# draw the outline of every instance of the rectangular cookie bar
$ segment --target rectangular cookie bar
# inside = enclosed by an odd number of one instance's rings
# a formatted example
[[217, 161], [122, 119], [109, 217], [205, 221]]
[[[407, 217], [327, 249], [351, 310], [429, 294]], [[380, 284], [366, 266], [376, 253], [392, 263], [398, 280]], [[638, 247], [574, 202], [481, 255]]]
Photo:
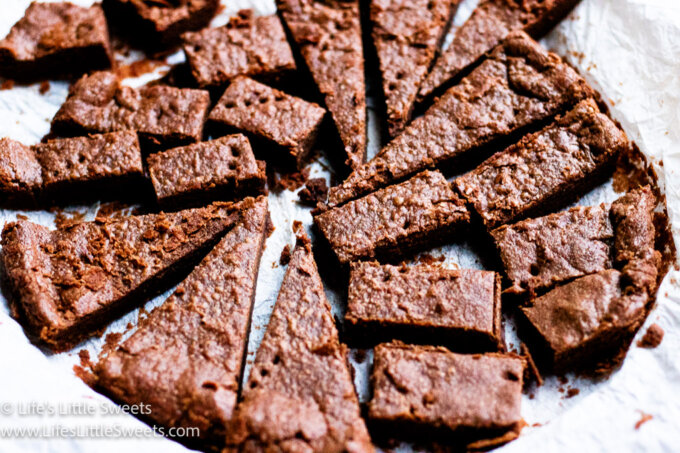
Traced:
[[244, 75], [265, 81], [275, 81], [289, 78], [296, 70], [294, 58], [282, 25], [278, 17], [274, 15], [268, 16], [252, 17], [252, 10], [244, 10], [222, 27], [208, 28], [195, 32], [183, 34], [183, 49], [193, 77], [199, 87], [215, 89], [223, 87], [232, 79], [239, 75]]
[[370, 259], [378, 257], [394, 259], [420, 247], [430, 246], [451, 238], [452, 233], [468, 225], [469, 213], [463, 202], [452, 190], [445, 178], [439, 172], [425, 171], [400, 184], [390, 186], [339, 207], [334, 208], [314, 217], [314, 222], [329, 244], [342, 264], [361, 259]]
[[171, 208], [220, 200], [224, 201], [248, 194], [258, 194], [265, 190], [266, 176], [263, 162], [255, 160], [249, 141], [244, 135], [236, 134], [217, 139], [176, 148], [150, 155], [147, 159], [148, 169], [158, 202], [162, 207]]
[[140, 189], [145, 179], [141, 152], [137, 135], [130, 130], [110, 133], [52, 140], [32, 146], [32, 148], [42, 169], [42, 198], [48, 200], [91, 200], [94, 196], [107, 198], [134, 195], [134, 191]]
[[581, 102], [572, 110], [540, 131], [525, 137], [516, 144], [491, 157], [474, 170], [458, 178], [454, 183], [462, 195], [472, 206], [484, 225], [490, 230], [501, 225], [559, 209], [599, 183], [612, 169], [612, 165], [620, 152], [631, 146], [625, 134], [607, 115], [601, 113], [593, 99]]
[[260, 149], [273, 160], [302, 167], [316, 140], [326, 111], [319, 106], [270, 87], [247, 77], [239, 76], [233, 80], [209, 115], [210, 128], [217, 131], [235, 131], [247, 134], [251, 139], [256, 152]]
[[128, 130], [137, 131], [143, 148], [147, 147], [156, 149], [173, 147], [200, 141], [203, 135], [203, 128], [210, 103], [210, 97], [207, 91], [158, 85], [135, 88], [121, 85], [117, 76], [110, 72], [97, 72], [90, 75], [85, 75], [72, 86], [68, 97], [52, 120], [52, 131], [56, 134], [65, 136]]
[[375, 262], [356, 262], [351, 265], [348, 305], [345, 317], [345, 327], [348, 337], [361, 344], [370, 344], [397, 339], [412, 343], [443, 345], [455, 350], [483, 352], [504, 349], [504, 340], [501, 327], [500, 277], [493, 271], [457, 270], [425, 265], [405, 266], [381, 265]]
[[132, 195], [143, 187], [144, 175], [141, 153], [136, 132], [122, 131], [112, 133], [70, 138], [49, 140], [29, 147], [9, 139], [0, 139], [0, 154], [2, 162], [0, 166], [0, 189], [7, 201], [22, 198], [29, 204], [34, 201], [41, 203], [87, 201], [97, 198], [106, 198]]
[[484, 354], [457, 354], [440, 347], [406, 345], [402, 343], [380, 344], [375, 350], [371, 381], [374, 397], [369, 401], [368, 418], [378, 431], [407, 438], [438, 438], [459, 444], [469, 450], [495, 446], [516, 438], [522, 425], [521, 408], [524, 362], [517, 356], [494, 353]]

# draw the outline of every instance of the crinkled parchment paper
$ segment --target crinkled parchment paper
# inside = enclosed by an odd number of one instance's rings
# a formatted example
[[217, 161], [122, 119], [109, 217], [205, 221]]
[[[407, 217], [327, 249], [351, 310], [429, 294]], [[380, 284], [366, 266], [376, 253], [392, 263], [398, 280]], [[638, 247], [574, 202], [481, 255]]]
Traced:
[[[601, 93], [611, 107], [611, 113], [652, 162], [664, 190], [676, 245], [680, 236], [680, 87], [680, 3], [673, 0], [585, 0], [543, 42], [576, 66]], [[653, 322], [665, 329], [665, 338], [657, 349], [642, 349], [633, 345], [621, 369], [599, 383], [569, 375], [567, 384], [549, 377], [544, 386], [523, 399], [522, 413], [529, 426], [524, 429], [519, 439], [499, 449], [505, 451], [677, 451], [680, 437], [680, 291], [677, 271], [672, 268], [660, 288], [657, 304], [639, 335]], [[85, 348], [94, 359], [104, 345], [104, 337], [92, 339], [68, 353], [53, 355], [29, 343], [20, 326], [10, 317], [6, 300], [0, 296], [0, 452], [38, 451], [53, 452], [187, 451], [179, 444], [155, 434], [146, 424], [120, 411], [116, 405], [87, 387], [73, 372], [73, 365], [79, 363], [78, 351]], [[269, 240], [261, 264], [248, 357], [251, 363], [265, 329], [285, 269], [277, 264], [284, 245], [294, 243], [291, 222], [299, 219], [308, 229], [312, 221], [308, 209], [298, 205], [296, 193], [287, 191], [270, 195], [270, 208], [276, 229]], [[31, 145], [49, 131], [49, 122], [67, 95], [67, 83], [51, 82], [49, 91], [40, 95], [38, 85], [20, 86], [0, 91], [0, 137], [7, 136]], [[430, 252], [447, 256], [444, 265], [479, 269], [481, 264], [465, 241]], [[251, 6], [260, 14], [274, 13], [273, 0], [222, 0], [226, 7], [212, 25], [220, 25], [239, 9]], [[3, 37], [29, 4], [29, 0], [1, 0], [0, 5], [0, 33]], [[357, 390], [363, 402], [367, 398], [370, 357], [357, 363], [358, 354], [352, 354]], [[589, 193], [579, 204], [585, 205], [614, 200], [618, 196], [608, 184]], [[48, 440], [7, 438], [6, 428], [39, 428]], [[374, 110], [371, 104], [369, 131], [371, 156], [379, 148], [379, 137]], [[22, 212], [33, 221], [53, 227], [55, 214], [44, 211]], [[125, 331], [126, 324], [138, 322], [138, 310], [111, 324], [106, 333]], [[463, 23], [477, 1], [463, 0], [454, 24]], [[341, 316], [344, 304], [340, 295], [327, 291], [336, 313]], [[15, 219], [19, 212], [0, 209], [0, 225]], [[311, 177], [330, 176], [318, 162], [311, 165]], [[140, 84], [162, 74], [163, 67], [129, 84]], [[75, 208], [92, 219], [98, 206]], [[146, 304], [147, 311], [164, 300], [168, 293]], [[511, 325], [508, 331], [508, 343], [515, 347], [517, 342]], [[182, 62], [183, 56], [179, 53], [168, 58], [170, 63]], [[578, 395], [566, 398], [568, 388], [578, 389]], [[124, 60], [128, 61], [141, 58], [136, 52]], [[91, 4], [92, 0], [71, 0], [81, 4]], [[410, 451], [410, 446], [399, 446], [398, 451]], [[369, 92], [380, 86], [373, 81]]]

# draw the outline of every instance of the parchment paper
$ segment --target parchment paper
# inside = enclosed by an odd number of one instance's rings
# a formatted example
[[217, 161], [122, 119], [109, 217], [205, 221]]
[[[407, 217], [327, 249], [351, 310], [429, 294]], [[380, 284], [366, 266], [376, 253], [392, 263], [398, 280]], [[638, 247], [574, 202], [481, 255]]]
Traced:
[[[680, 236], [680, 133], [678, 129], [680, 110], [680, 3], [670, 0], [586, 0], [542, 42], [580, 70], [608, 101], [613, 115], [653, 164], [665, 193], [676, 245]], [[600, 383], [569, 376], [566, 383], [550, 377], [542, 388], [523, 398], [522, 414], [528, 424], [518, 440], [498, 449], [502, 451], [677, 451], [680, 440], [680, 301], [679, 272], [672, 268], [660, 287], [656, 308], [650, 315], [639, 335], [654, 321], [666, 331], [663, 341], [657, 349], [642, 349], [633, 345], [621, 369]], [[6, 299], [0, 295], [0, 452], [38, 451], [53, 452], [187, 451], [184, 447], [157, 434], [133, 416], [120, 412], [117, 406], [85, 385], [73, 372], [73, 365], [79, 363], [78, 351], [85, 348], [94, 359], [103, 346], [104, 337], [89, 340], [68, 353], [54, 355], [29, 343], [20, 326], [10, 317]], [[261, 265], [248, 356], [251, 363], [263, 334], [285, 270], [278, 262], [283, 245], [293, 245], [292, 221], [301, 220], [308, 230], [312, 220], [308, 209], [298, 205], [296, 193], [285, 191], [270, 195], [270, 208], [276, 229], [268, 241]], [[40, 95], [38, 85], [20, 86], [0, 91], [0, 137], [6, 136], [32, 145], [49, 131], [49, 122], [67, 95], [67, 83], [51, 82], [49, 91]], [[447, 256], [444, 265], [480, 269], [482, 264], [464, 241], [429, 252]], [[212, 23], [219, 26], [239, 9], [252, 6], [259, 15], [276, 11], [272, 0], [222, 0], [226, 8]], [[2, 0], [0, 7], [0, 36], [4, 36], [28, 6], [30, 0]], [[358, 363], [359, 354], [351, 354], [360, 400], [366, 400], [371, 356]], [[37, 223], [53, 227], [55, 214], [43, 211], [23, 212], [0, 210], [0, 225], [13, 220], [21, 213]], [[618, 198], [608, 183], [586, 195], [578, 204], [589, 205]], [[372, 156], [380, 146], [375, 110], [369, 97], [369, 152]], [[7, 428], [42, 428], [47, 439], [8, 438]], [[137, 323], [137, 310], [111, 324], [106, 333], [125, 331], [127, 323]], [[478, 1], [464, 0], [455, 19], [456, 27], [465, 20]], [[329, 289], [328, 294], [336, 314], [342, 315], [345, 300]], [[160, 67], [152, 74], [125, 82], [137, 86], [163, 74], [167, 67]], [[331, 176], [318, 162], [311, 165], [311, 177]], [[57, 428], [79, 428], [77, 435], [54, 436]], [[507, 333], [509, 346], [518, 345], [511, 322]], [[98, 206], [72, 208], [77, 211], [87, 210], [87, 219], [93, 218]], [[145, 305], [147, 311], [161, 303], [169, 292]], [[184, 61], [181, 52], [167, 58], [170, 64]], [[132, 52], [121, 64], [141, 58], [140, 53]], [[579, 390], [574, 397], [565, 397], [569, 388]], [[380, 86], [374, 81], [370, 81], [369, 94]], [[71, 0], [82, 5], [92, 4], [92, 0]], [[412, 451], [411, 446], [401, 445], [397, 451]], [[82, 432], [88, 425], [94, 431]]]

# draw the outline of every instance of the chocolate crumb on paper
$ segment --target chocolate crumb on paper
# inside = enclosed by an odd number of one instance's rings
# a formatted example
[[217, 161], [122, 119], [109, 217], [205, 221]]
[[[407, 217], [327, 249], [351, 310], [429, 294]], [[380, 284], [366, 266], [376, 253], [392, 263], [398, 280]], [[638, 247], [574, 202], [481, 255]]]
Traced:
[[94, 364], [91, 360], [89, 352], [87, 349], [81, 349], [78, 353], [80, 364], [73, 365], [73, 371], [76, 376], [81, 379], [84, 383], [90, 387], [94, 386], [96, 382], [96, 378], [92, 372]]
[[565, 398], [571, 398], [577, 396], [580, 392], [581, 391], [577, 388], [568, 388], [566, 393]]
[[527, 366], [525, 371], [527, 382], [531, 381], [535, 382], [537, 387], [541, 387], [543, 385], [544, 381], [534, 361], [529, 349], [523, 341], [520, 345], [520, 355], [525, 359]]
[[78, 354], [80, 361], [80, 365], [84, 368], [91, 369], [93, 368], [93, 364], [90, 357], [89, 351], [87, 349], [83, 349], [78, 352]]
[[294, 191], [305, 185], [308, 179], [310, 171], [310, 167], [306, 167], [299, 172], [289, 173], [279, 177], [277, 172], [270, 173], [270, 179], [268, 183], [273, 193], [277, 193], [283, 191], [283, 190]]
[[291, 252], [290, 245], [286, 244], [282, 250], [279, 261], [280, 265], [284, 266], [288, 264], [290, 261], [291, 256]]
[[643, 348], [655, 348], [659, 346], [663, 339], [665, 331], [657, 324], [655, 323], [649, 326], [647, 330], [644, 334], [642, 338], [637, 342], [637, 346]]
[[639, 430], [642, 425], [649, 421], [653, 419], [653, 416], [642, 411], [638, 411], [642, 414], [641, 415], [640, 419], [636, 422], [635, 427], [636, 430]]
[[312, 178], [307, 181], [305, 186], [298, 194], [299, 199], [301, 204], [313, 207], [317, 206], [317, 203], [321, 203], [325, 202], [328, 194], [328, 187], [325, 178]]

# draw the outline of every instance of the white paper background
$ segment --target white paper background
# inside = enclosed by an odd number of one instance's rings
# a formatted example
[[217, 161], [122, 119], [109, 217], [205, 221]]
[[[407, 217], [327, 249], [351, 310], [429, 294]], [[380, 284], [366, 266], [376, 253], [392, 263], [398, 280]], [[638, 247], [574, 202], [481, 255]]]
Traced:
[[[680, 237], [680, 131], [680, 4], [674, 0], [583, 0], [579, 7], [543, 41], [576, 66], [608, 101], [613, 115], [654, 164], [666, 193], [675, 241]], [[661, 345], [654, 350], [632, 347], [622, 368], [608, 379], [595, 383], [570, 376], [566, 386], [549, 377], [532, 399], [524, 396], [522, 413], [529, 425], [518, 439], [500, 449], [504, 451], [630, 451], [677, 451], [680, 444], [680, 355], [680, 291], [677, 271], [672, 270], [661, 286], [656, 309], [651, 314], [645, 327], [655, 321], [667, 332]], [[72, 366], [78, 362], [77, 350], [86, 348], [94, 359], [102, 348], [103, 338], [94, 338], [68, 353], [51, 355], [29, 343], [19, 325], [9, 317], [6, 300], [0, 296], [0, 428], [55, 426], [114, 426], [151, 432], [145, 424], [126, 414], [113, 416], [104, 414], [118, 407], [83, 384], [73, 373]], [[308, 209], [298, 206], [296, 194], [286, 191], [270, 197], [270, 208], [276, 229], [269, 241], [261, 265], [248, 359], [253, 359], [277, 295], [284, 269], [277, 265], [282, 246], [295, 243], [291, 227], [293, 220], [301, 220], [308, 228], [312, 220]], [[7, 136], [31, 145], [49, 131], [49, 121], [67, 95], [67, 84], [52, 82], [48, 93], [40, 95], [36, 84], [0, 91], [0, 137]], [[163, 438], [142, 439], [138, 437], [117, 439], [24, 440], [0, 438], [0, 452], [39, 451], [51, 452], [112, 451], [187, 451], [181, 445]], [[41, 403], [54, 407], [57, 402], [85, 404], [97, 408], [95, 416], [22, 416], [18, 414], [19, 404]], [[446, 255], [446, 265], [479, 269], [480, 263], [465, 243], [442, 248], [434, 253]], [[222, 0], [227, 9], [212, 24], [223, 24], [236, 10], [253, 5], [260, 14], [274, 13], [273, 0]], [[29, 0], [2, 0], [0, 7], [0, 36], [4, 36], [28, 5]], [[609, 185], [593, 191], [579, 203], [588, 205], [617, 198]], [[368, 360], [355, 365], [357, 390], [362, 400], [366, 400]], [[370, 109], [369, 153], [374, 154], [379, 146], [374, 109]], [[137, 311], [113, 323], [107, 332], [123, 332], [128, 322], [137, 323]], [[34, 221], [52, 227], [54, 215], [45, 211], [25, 213]], [[463, 0], [454, 24], [462, 24], [477, 0]], [[327, 292], [337, 314], [341, 314], [344, 301], [331, 291]], [[0, 224], [16, 219], [17, 212], [0, 210]], [[566, 398], [559, 388], [579, 388], [579, 395]], [[319, 164], [312, 164], [312, 176], [329, 176]], [[650, 421], [635, 429], [643, 413], [654, 416]], [[160, 297], [146, 305], [147, 310], [159, 304], [165, 297]], [[515, 344], [513, 329], [509, 326], [509, 344]], [[172, 64], [183, 60], [180, 53], [170, 58]], [[147, 81], [151, 75], [127, 83], [138, 84]], [[92, 218], [97, 208], [89, 207], [88, 218]], [[74, 0], [80, 4], [91, 4], [92, 0]], [[128, 60], [140, 57], [134, 52]], [[408, 445], [397, 449], [408, 452]]]

